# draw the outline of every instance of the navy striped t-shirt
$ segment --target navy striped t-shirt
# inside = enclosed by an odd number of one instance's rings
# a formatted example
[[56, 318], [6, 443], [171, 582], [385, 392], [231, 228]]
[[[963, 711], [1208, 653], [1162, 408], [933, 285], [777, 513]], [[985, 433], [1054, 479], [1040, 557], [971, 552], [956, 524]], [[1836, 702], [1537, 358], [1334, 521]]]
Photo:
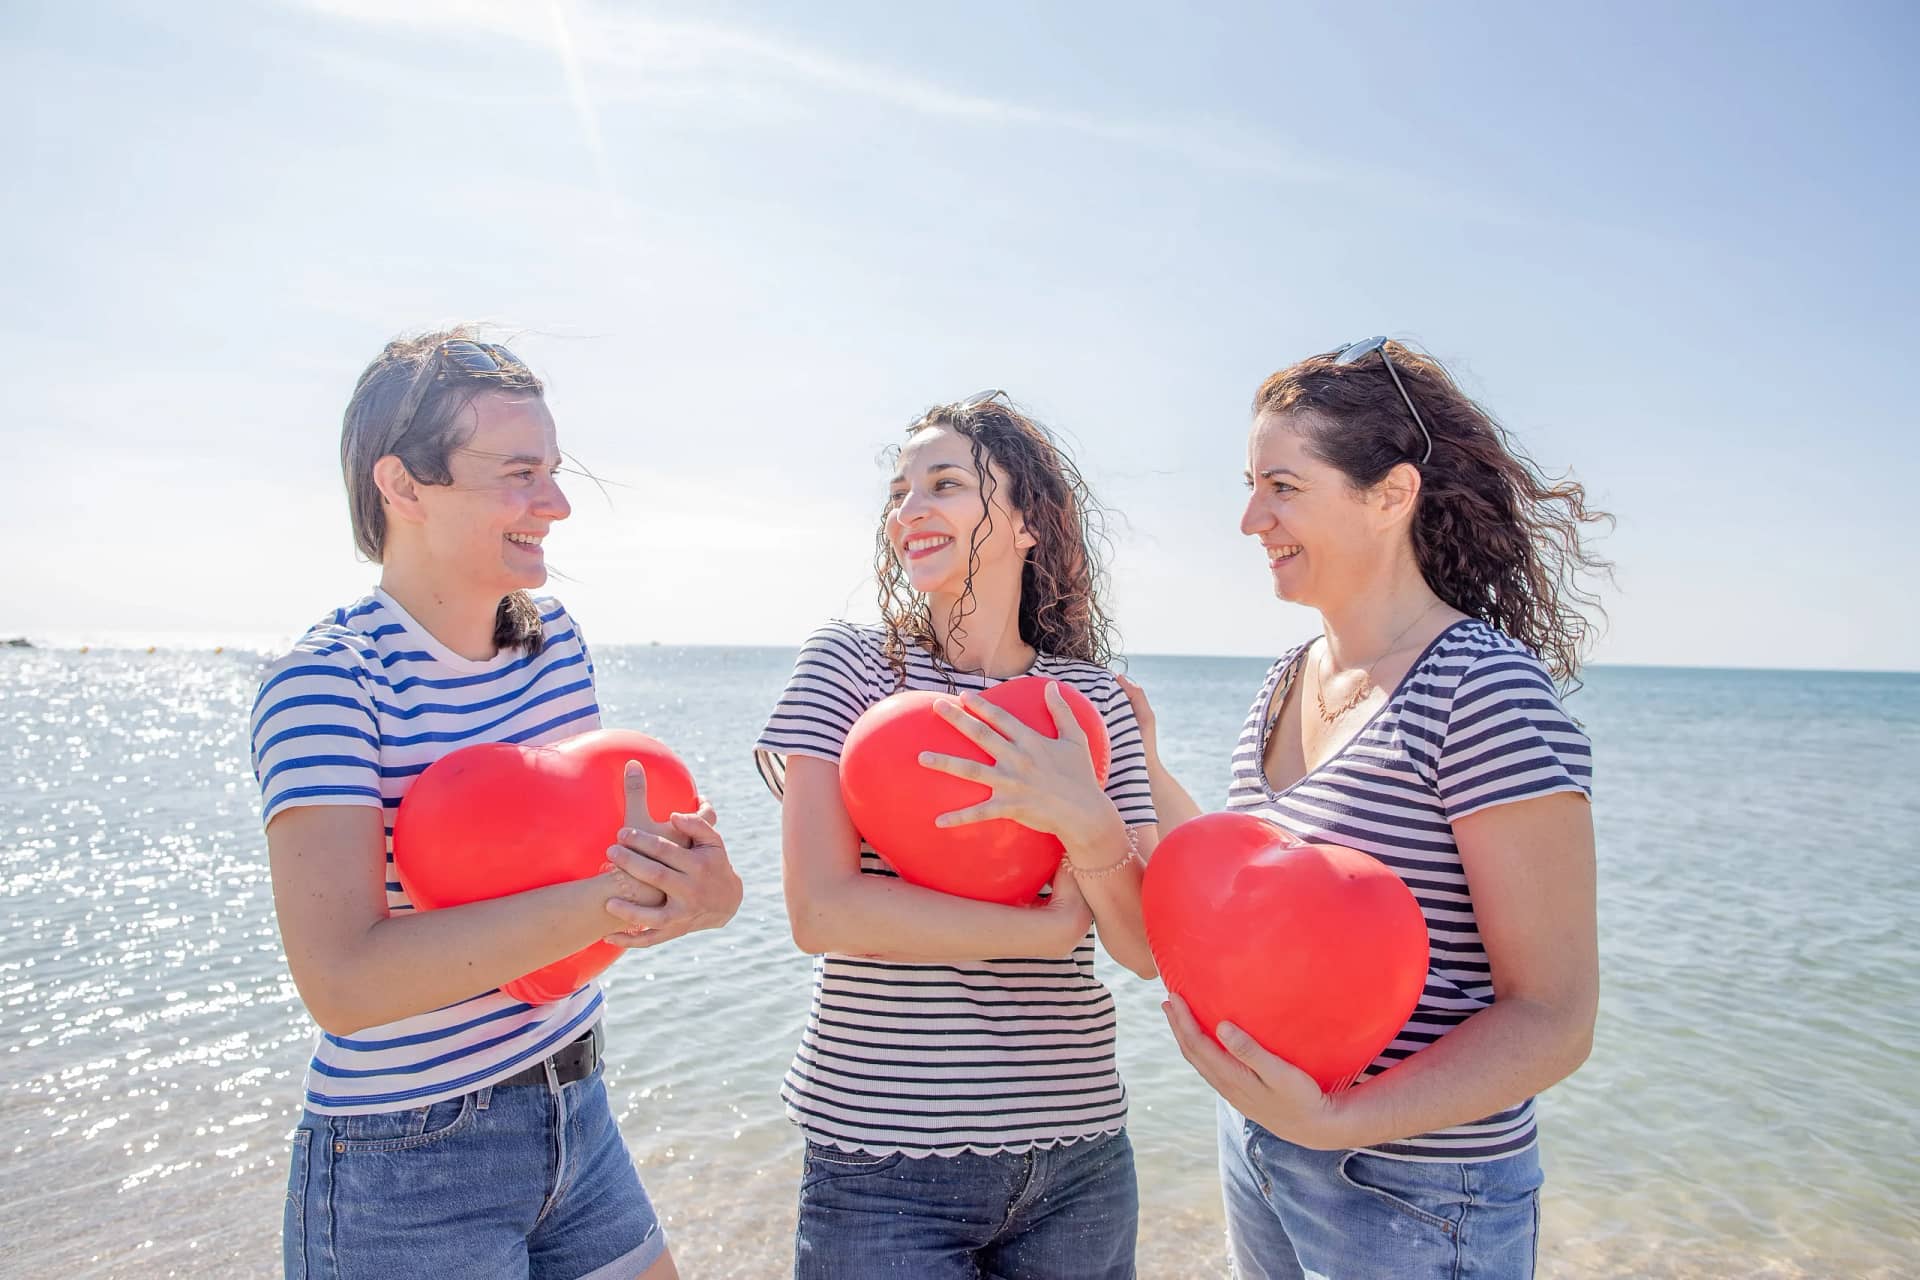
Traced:
[[[394, 915], [412, 911], [391, 862], [393, 818], [412, 781], [436, 760], [462, 746], [488, 742], [549, 743], [599, 727], [592, 661], [574, 622], [556, 600], [540, 599], [544, 641], [537, 655], [505, 650], [488, 660], [468, 660], [444, 647], [383, 591], [329, 615], [265, 671], [252, 716], [251, 744], [265, 825], [286, 808], [316, 805], [364, 805], [385, 811], [387, 908]], [[307, 1109], [324, 1114], [372, 1113], [420, 1107], [480, 1088], [537, 1061], [593, 1025], [602, 1012], [603, 996], [590, 982], [562, 1001], [535, 1007], [493, 989], [449, 1006], [343, 1036], [321, 1033], [305, 1082]]]
[[[812, 999], [802, 1039], [781, 1090], [789, 1115], [812, 1142], [877, 1154], [942, 1155], [1023, 1151], [1115, 1132], [1127, 1121], [1127, 1095], [1115, 1066], [1116, 1015], [1112, 994], [1094, 973], [1094, 935], [1090, 930], [1069, 958], [1003, 958], [951, 964], [907, 964], [830, 953], [816, 959]], [[756, 745], [756, 763], [775, 796], [783, 795], [786, 757], [797, 754], [838, 763], [844, 740], [861, 712], [897, 688], [879, 627], [836, 622], [817, 630], [799, 653], [791, 679]], [[1130, 703], [1110, 672], [1096, 664], [1040, 654], [1028, 674], [1058, 679], [1085, 694], [1103, 716], [1111, 743], [1107, 793], [1129, 828], [1155, 822], [1143, 743]], [[907, 657], [905, 688], [950, 692], [986, 689], [1001, 681], [955, 670], [915, 648]], [[873, 875], [897, 874], [863, 841], [860, 871]]]
[[[1233, 757], [1228, 809], [1259, 815], [1312, 842], [1341, 845], [1366, 852], [1394, 870], [1411, 887], [1426, 919], [1430, 944], [1429, 973], [1420, 1001], [1402, 1031], [1361, 1075], [1363, 1081], [1434, 1042], [1496, 998], [1451, 822], [1488, 807], [1561, 792], [1591, 793], [1591, 751], [1587, 737], [1567, 715], [1545, 666], [1520, 644], [1477, 619], [1453, 624], [1431, 643], [1392, 695], [1358, 734], [1330, 758], [1282, 792], [1269, 787], [1263, 764], [1273, 721], [1312, 641], [1289, 652], [1272, 666], [1248, 716]], [[1376, 1154], [1412, 1160], [1479, 1161], [1522, 1152], [1538, 1140], [1532, 1100], [1477, 1121], [1368, 1149]]]

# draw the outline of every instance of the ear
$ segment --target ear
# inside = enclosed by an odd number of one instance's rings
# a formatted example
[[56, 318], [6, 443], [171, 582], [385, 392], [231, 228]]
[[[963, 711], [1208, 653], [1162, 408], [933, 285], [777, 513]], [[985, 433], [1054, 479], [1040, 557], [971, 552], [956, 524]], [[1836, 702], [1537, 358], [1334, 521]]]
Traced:
[[1028, 531], [1023, 519], [1016, 519], [1014, 546], [1020, 550], [1028, 550], [1037, 545], [1037, 541], [1032, 534]]
[[372, 470], [372, 477], [381, 494], [383, 510], [388, 521], [416, 524], [423, 522], [424, 514], [419, 495], [419, 485], [397, 456], [389, 454], [377, 459]]
[[1392, 467], [1374, 488], [1375, 507], [1386, 524], [1400, 524], [1411, 520], [1422, 485], [1422, 475], [1412, 463], [1402, 462]]

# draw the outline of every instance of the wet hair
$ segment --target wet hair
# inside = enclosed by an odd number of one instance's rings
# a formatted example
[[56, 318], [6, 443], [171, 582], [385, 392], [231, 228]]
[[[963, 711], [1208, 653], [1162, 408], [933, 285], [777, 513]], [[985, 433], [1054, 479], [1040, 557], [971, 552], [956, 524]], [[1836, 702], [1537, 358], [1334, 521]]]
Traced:
[[1426, 584], [1447, 604], [1504, 632], [1537, 654], [1563, 688], [1578, 687], [1577, 674], [1595, 625], [1587, 614], [1605, 620], [1598, 596], [1581, 585], [1583, 575], [1610, 577], [1612, 565], [1582, 544], [1582, 525], [1614, 523], [1609, 514], [1589, 508], [1583, 487], [1567, 477], [1548, 477], [1522, 452], [1488, 411], [1465, 394], [1436, 360], [1394, 341], [1386, 348], [1433, 441], [1426, 461], [1427, 442], [1383, 361], [1369, 356], [1343, 366], [1332, 354], [1308, 358], [1267, 378], [1254, 397], [1253, 414], [1285, 415], [1302, 435], [1310, 453], [1340, 470], [1355, 488], [1370, 489], [1400, 462], [1416, 466], [1422, 479], [1409, 537]]
[[[355, 542], [361, 553], [377, 564], [383, 561], [387, 525], [382, 496], [373, 478], [374, 466], [383, 456], [397, 456], [416, 483], [444, 486], [452, 482], [450, 455], [469, 435], [464, 412], [477, 396], [489, 392], [538, 398], [544, 395], [543, 382], [502, 346], [482, 343], [473, 327], [464, 325], [394, 339], [362, 372], [343, 416], [341, 460]], [[493, 641], [499, 650], [538, 653], [545, 632], [538, 609], [526, 591], [516, 591], [502, 597], [497, 609]], [[449, 343], [479, 344], [499, 368], [486, 369], [484, 359], [462, 360], [449, 356]]]
[[[914, 591], [888, 540], [884, 518], [877, 533], [875, 566], [879, 605], [885, 632], [884, 650], [898, 683], [904, 683], [907, 648], [917, 646], [944, 660], [946, 637], [964, 637], [966, 619], [974, 610], [973, 576], [978, 567], [978, 548], [993, 530], [992, 500], [1001, 485], [994, 468], [1005, 477], [1007, 505], [1020, 513], [1034, 542], [1022, 568], [1018, 614], [1019, 637], [1041, 653], [1107, 665], [1115, 649], [1115, 628], [1100, 599], [1106, 587], [1104, 514], [1072, 460], [1048, 429], [997, 397], [931, 408], [905, 430], [906, 437], [931, 427], [946, 428], [967, 439], [980, 484], [981, 518], [970, 534], [967, 583], [948, 616], [936, 623], [928, 597]], [[887, 450], [889, 460], [898, 458], [899, 444]]]

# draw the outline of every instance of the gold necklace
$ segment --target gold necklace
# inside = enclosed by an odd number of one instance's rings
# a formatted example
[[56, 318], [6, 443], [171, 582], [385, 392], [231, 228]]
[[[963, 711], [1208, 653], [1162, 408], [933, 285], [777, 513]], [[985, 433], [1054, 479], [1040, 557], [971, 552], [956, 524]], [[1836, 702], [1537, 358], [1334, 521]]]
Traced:
[[[1316, 669], [1315, 692], [1316, 709], [1323, 723], [1331, 724], [1362, 702], [1373, 690], [1371, 679], [1373, 671], [1384, 658], [1397, 650], [1400, 641], [1443, 601], [1435, 600], [1390, 641], [1389, 645], [1366, 669], [1359, 687], [1336, 708], [1329, 710], [1323, 695], [1325, 678], [1324, 670]], [[1330, 662], [1330, 643], [1324, 650]]]

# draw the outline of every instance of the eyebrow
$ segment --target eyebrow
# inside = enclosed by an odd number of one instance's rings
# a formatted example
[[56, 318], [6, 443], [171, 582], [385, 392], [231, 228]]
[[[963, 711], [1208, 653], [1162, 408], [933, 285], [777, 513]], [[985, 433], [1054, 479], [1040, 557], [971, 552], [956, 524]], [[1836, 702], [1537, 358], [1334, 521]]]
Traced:
[[503, 466], [528, 465], [560, 467], [564, 460], [557, 458], [550, 458], [540, 455], [512, 454], [503, 454], [461, 446], [458, 451], [467, 453], [474, 456], [498, 461]]
[[[959, 464], [950, 462], [934, 463], [925, 469], [927, 474], [931, 474], [949, 470], [970, 473], [970, 469]], [[904, 483], [905, 477], [904, 472], [897, 472], [891, 477], [890, 484]]]
[[1269, 479], [1281, 476], [1287, 476], [1297, 479], [1303, 478], [1297, 473], [1288, 468], [1282, 467], [1263, 469], [1259, 474], [1259, 479]]

